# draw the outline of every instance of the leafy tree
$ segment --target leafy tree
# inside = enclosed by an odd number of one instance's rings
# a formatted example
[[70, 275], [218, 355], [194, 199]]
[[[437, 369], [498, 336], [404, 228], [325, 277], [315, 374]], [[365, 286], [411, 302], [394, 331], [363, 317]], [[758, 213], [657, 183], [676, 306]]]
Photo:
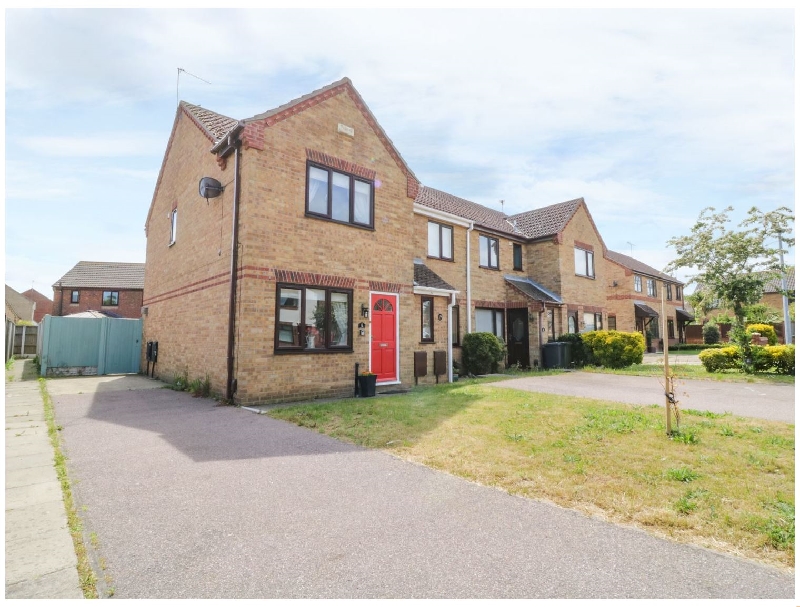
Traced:
[[765, 213], [754, 207], [750, 209], [745, 220], [740, 223], [738, 231], [729, 229], [725, 226], [730, 222], [728, 215], [734, 208], [728, 207], [718, 213], [713, 206], [702, 210], [689, 236], [673, 237], [666, 243], [674, 248], [678, 256], [664, 270], [670, 272], [682, 268], [693, 269], [697, 271], [689, 281], [702, 284], [707, 297], [719, 300], [732, 309], [739, 324], [743, 319], [745, 306], [756, 304], [760, 300], [766, 282], [780, 275], [780, 266], [777, 245], [777, 236], [780, 231], [786, 246], [792, 246], [795, 239], [787, 237], [791, 232], [794, 219], [790, 208], [784, 207]]
[[782, 321], [782, 314], [780, 311], [765, 304], [758, 303], [744, 307], [744, 313], [748, 323], [769, 324], [777, 323]]

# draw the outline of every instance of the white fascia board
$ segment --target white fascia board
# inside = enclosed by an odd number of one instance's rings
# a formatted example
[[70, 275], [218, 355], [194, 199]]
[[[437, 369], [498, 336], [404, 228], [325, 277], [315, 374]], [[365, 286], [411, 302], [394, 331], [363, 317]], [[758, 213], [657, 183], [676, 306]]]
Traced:
[[416, 203], [414, 203], [413, 208], [414, 213], [418, 214], [442, 221], [468, 228], [472, 226], [473, 222], [457, 215], [441, 211]]
[[424, 295], [443, 296], [448, 298], [454, 293], [458, 293], [458, 290], [453, 290], [439, 289], [430, 287], [414, 286], [413, 290], [414, 294]]

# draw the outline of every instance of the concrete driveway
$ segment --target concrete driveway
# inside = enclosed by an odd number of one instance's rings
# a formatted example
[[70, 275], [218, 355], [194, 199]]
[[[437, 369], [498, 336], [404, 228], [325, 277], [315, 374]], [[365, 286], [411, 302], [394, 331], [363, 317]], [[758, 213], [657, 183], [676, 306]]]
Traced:
[[49, 381], [67, 453], [78, 507], [89, 533], [95, 533], [117, 598], [793, 598], [794, 576], [766, 566], [655, 538], [635, 529], [616, 526], [534, 500], [515, 497], [375, 451], [359, 448], [269, 417], [168, 390], [111, 390], [71, 395], [57, 380]]
[[[795, 385], [781, 385], [757, 383], [752, 384], [701, 380], [677, 380], [675, 387], [675, 394], [681, 409], [693, 409], [724, 413], [729, 412], [740, 416], [795, 423]], [[665, 404], [663, 378], [579, 372], [571, 372], [557, 375], [530, 376], [498, 382], [492, 385], [529, 391], [591, 398], [640, 405]]]

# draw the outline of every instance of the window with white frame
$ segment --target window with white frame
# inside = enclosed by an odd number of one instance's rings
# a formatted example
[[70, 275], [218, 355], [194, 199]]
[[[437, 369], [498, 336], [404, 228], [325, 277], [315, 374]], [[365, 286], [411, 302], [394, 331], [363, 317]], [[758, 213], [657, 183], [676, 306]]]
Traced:
[[428, 223], [428, 257], [443, 259], [453, 261], [453, 227], [430, 221]]
[[593, 313], [584, 313], [583, 316], [584, 326], [582, 332], [595, 331], [595, 323], [596, 315]]
[[479, 240], [479, 266], [494, 269], [499, 269], [499, 243], [497, 238], [493, 238], [488, 236], [480, 235]]
[[492, 333], [502, 340], [504, 337], [504, 315], [503, 310], [476, 308], [475, 316], [476, 320], [476, 331], [481, 332], [488, 332]]
[[634, 290], [637, 292], [642, 292], [642, 277], [638, 275], [634, 275]]
[[595, 276], [593, 258], [593, 252], [581, 248], [575, 247], [575, 274], [581, 276], [593, 278]]
[[657, 297], [656, 281], [653, 279], [647, 279], [647, 295], [653, 297]]

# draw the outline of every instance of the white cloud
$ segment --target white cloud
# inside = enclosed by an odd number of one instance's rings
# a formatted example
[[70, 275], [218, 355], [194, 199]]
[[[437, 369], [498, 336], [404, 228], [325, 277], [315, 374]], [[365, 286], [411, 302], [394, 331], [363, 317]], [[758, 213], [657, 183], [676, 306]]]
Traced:
[[95, 135], [78, 137], [70, 136], [34, 136], [23, 139], [22, 145], [29, 150], [42, 156], [107, 158], [131, 156], [148, 156], [153, 154], [154, 149], [164, 148], [164, 136], [160, 133], [144, 133], [118, 132], [116, 133], [99, 133]]

